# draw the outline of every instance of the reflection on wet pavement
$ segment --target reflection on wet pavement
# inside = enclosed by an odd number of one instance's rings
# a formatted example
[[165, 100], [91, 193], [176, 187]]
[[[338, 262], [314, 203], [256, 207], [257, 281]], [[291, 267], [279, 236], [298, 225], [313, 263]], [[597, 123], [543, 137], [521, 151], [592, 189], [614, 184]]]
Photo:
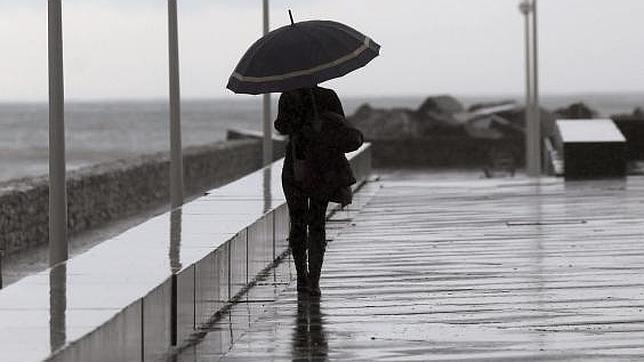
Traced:
[[[168, 361], [211, 361], [220, 359], [244, 361], [248, 359], [255, 360], [326, 360], [326, 345], [324, 327], [324, 314], [321, 310], [320, 299], [298, 298], [292, 282], [297, 277], [289, 254], [283, 260], [260, 276], [254, 286], [249, 289], [221, 314], [214, 316], [211, 323], [196, 334], [191, 342], [179, 348], [176, 354], [170, 357]], [[378, 184], [367, 184], [355, 197], [353, 207], [340, 210], [331, 210], [331, 221], [327, 227], [327, 237], [331, 240], [337, 237], [342, 230], [351, 224], [351, 220], [368, 201], [378, 188]], [[274, 355], [275, 339], [289, 347], [279, 355]], [[276, 327], [271, 326], [274, 321], [279, 321]]]
[[295, 328], [292, 339], [293, 348], [292, 351], [292, 357], [293, 361], [305, 360], [326, 361], [328, 352], [328, 345], [324, 328], [324, 318], [320, 310], [320, 298], [303, 296], [298, 296], [297, 316]]
[[170, 218], [170, 244], [168, 248], [169, 254], [170, 266], [170, 270], [173, 275], [177, 273], [182, 270], [181, 256], [180, 258], [181, 243], [182, 227], [181, 229], [182, 219], [182, 214], [183, 210], [180, 208], [172, 211]]
[[51, 351], [52, 353], [56, 351], [66, 344], [66, 316], [67, 292], [66, 288], [67, 268], [66, 264], [62, 264], [54, 267], [50, 270], [50, 337]]
[[178, 355], [180, 361], [203, 361], [220, 359], [227, 361], [319, 361], [326, 360], [377, 361], [629, 361], [644, 360], [644, 243], [644, 178], [630, 178], [625, 182], [602, 181], [570, 183], [548, 178], [540, 182], [519, 178], [511, 180], [477, 180], [436, 178], [395, 174], [368, 186], [366, 191], [375, 194], [365, 206], [347, 216], [339, 212], [328, 225], [336, 233], [331, 237], [321, 283], [323, 294], [319, 304], [298, 300], [293, 284], [271, 289], [270, 298], [251, 291], [260, 303], [244, 304], [243, 324], [236, 309], [223, 326], [227, 336], [225, 348], [216, 348], [209, 336], [189, 353]]

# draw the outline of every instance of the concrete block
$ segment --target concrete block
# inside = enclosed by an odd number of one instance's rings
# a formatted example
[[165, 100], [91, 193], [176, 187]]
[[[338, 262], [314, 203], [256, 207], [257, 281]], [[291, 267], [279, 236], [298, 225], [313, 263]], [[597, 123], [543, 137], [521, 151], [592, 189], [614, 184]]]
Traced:
[[51, 361], [72, 362], [91, 362], [114, 361], [140, 361], [142, 357], [142, 302], [138, 301], [127, 307], [112, 319], [81, 339], [73, 343], [51, 358]]
[[264, 216], [248, 228], [249, 280], [254, 280], [256, 275], [268, 266], [273, 260], [273, 232], [272, 213]]
[[172, 277], [168, 279], [143, 298], [143, 352], [144, 360], [158, 360], [167, 354], [171, 347], [171, 309], [172, 287]]
[[247, 286], [249, 281], [248, 270], [248, 265], [247, 230], [244, 230], [228, 242], [230, 250], [230, 258], [229, 262], [230, 266], [230, 278], [231, 288], [230, 293], [232, 297], [236, 295]]
[[195, 329], [196, 316], [195, 305], [195, 266], [193, 265], [181, 271], [176, 277], [177, 288], [176, 303], [176, 321], [177, 345], [181, 345], [185, 341], [194, 333]]
[[215, 313], [223, 307], [224, 303], [220, 297], [221, 289], [227, 289], [227, 281], [221, 279], [216, 267], [216, 257], [217, 249], [195, 265], [195, 302], [196, 324], [197, 328], [210, 320]]
[[274, 214], [274, 223], [275, 249], [275, 253], [274, 258], [280, 255], [288, 249], [289, 220], [288, 209], [287, 205], [284, 204], [275, 209]]

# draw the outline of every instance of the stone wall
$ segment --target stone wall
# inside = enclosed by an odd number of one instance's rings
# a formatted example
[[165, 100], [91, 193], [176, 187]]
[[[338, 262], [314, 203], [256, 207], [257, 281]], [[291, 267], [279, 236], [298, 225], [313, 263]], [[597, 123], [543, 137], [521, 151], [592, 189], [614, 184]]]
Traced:
[[[169, 202], [169, 158], [166, 152], [101, 164], [73, 171], [67, 175], [69, 229], [72, 234], [98, 227], [108, 222], [129, 216], [150, 208]], [[11, 181], [0, 184], [0, 249], [4, 250], [6, 255], [25, 250], [48, 242], [48, 180], [45, 176]], [[224, 184], [261, 167], [261, 144], [254, 140], [234, 140], [205, 146], [189, 147], [184, 150], [185, 185], [186, 195], [195, 195], [208, 189]], [[275, 158], [283, 157], [283, 145], [275, 143]]]

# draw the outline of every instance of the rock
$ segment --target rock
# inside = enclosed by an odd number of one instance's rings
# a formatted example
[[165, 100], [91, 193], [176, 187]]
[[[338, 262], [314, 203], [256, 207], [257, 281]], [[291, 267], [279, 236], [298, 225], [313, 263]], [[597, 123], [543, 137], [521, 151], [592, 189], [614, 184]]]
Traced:
[[637, 107], [632, 113], [613, 115], [609, 118], [613, 119], [617, 126], [627, 139], [627, 153], [628, 159], [633, 161], [640, 160], [644, 160], [644, 111], [641, 107]]
[[[556, 117], [552, 112], [544, 108], [540, 108], [541, 122], [541, 132], [544, 137], [550, 136], [554, 136], [555, 127], [555, 123]], [[499, 112], [498, 115], [507, 120], [514, 125], [521, 128], [525, 130], [525, 107], [518, 107], [512, 110], [503, 112]]]
[[589, 119], [596, 118], [598, 114], [595, 110], [591, 109], [589, 106], [582, 102], [578, 102], [571, 105], [565, 108], [556, 109], [554, 113], [556, 118], [561, 119]]
[[644, 119], [644, 109], [640, 108], [642, 107], [638, 107], [634, 110], [633, 115], [634, 117], [638, 117], [640, 119]]
[[624, 121], [631, 120], [640, 121], [644, 121], [644, 109], [641, 107], [636, 107], [632, 113], [615, 114], [610, 117], [612, 119], [616, 121]]
[[[472, 105], [467, 112], [461, 103], [452, 96], [429, 96], [416, 111], [402, 108], [386, 109], [374, 108], [368, 104], [362, 104], [352, 116], [348, 117], [349, 121], [363, 132], [367, 140], [381, 140], [414, 139], [446, 136], [451, 137], [462, 137], [469, 139], [481, 137], [494, 139], [503, 138], [520, 138], [522, 131], [525, 127], [525, 107], [515, 106], [513, 101], [488, 102]], [[541, 113], [542, 135], [549, 136], [553, 134], [555, 117], [550, 111], [542, 108]], [[472, 120], [476, 120], [484, 116], [493, 118], [469, 124]], [[487, 108], [492, 110], [489, 114], [485, 113]], [[575, 111], [580, 108], [576, 106], [571, 108]]]
[[349, 122], [362, 131], [366, 139], [371, 140], [401, 139], [410, 138], [417, 138], [421, 136], [423, 132], [419, 118], [416, 112], [406, 109], [399, 108], [389, 109], [380, 109], [374, 108], [367, 104], [360, 107], [352, 116], [348, 117]]
[[462, 125], [454, 117], [454, 115], [465, 111], [464, 107], [458, 100], [453, 97], [445, 95], [437, 96], [428, 97], [417, 110], [418, 116], [423, 123], [425, 123], [425, 128], [429, 130], [433, 130], [433, 133], [437, 132], [446, 131], [449, 133], [456, 130], [450, 128], [462, 129]]
[[440, 96], [436, 96], [428, 97], [419, 108], [418, 112], [422, 114], [433, 113], [445, 115], [449, 115], [465, 111], [464, 107], [456, 98], [446, 95], [442, 95]]
[[504, 100], [506, 101], [501, 101], [485, 102], [477, 103], [470, 106], [467, 111], [470, 112], [475, 112], [483, 109], [490, 108], [494, 108], [502, 106], [506, 106], [515, 105], [516, 103], [515, 101], [511, 100]]

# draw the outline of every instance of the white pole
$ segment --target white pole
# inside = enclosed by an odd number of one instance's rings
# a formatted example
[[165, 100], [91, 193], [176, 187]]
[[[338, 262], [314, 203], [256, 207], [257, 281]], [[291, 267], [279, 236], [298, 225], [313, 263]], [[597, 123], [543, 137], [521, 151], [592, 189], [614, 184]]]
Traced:
[[[263, 99], [263, 166], [266, 166], [272, 163], [273, 159], [272, 140], [271, 103], [271, 94], [264, 94]], [[263, 0], [263, 34], [266, 35], [269, 31], [269, 0]]]
[[168, 0], [168, 24], [169, 46], [169, 81], [170, 125], [170, 192], [171, 208], [173, 209], [182, 205], [184, 200], [183, 187], [183, 162], [181, 137], [180, 98], [179, 60], [178, 39], [177, 0]]
[[531, 173], [533, 155], [532, 138], [532, 128], [533, 124], [532, 119], [532, 80], [531, 53], [532, 49], [531, 42], [531, 37], [530, 14], [531, 5], [528, 0], [524, 0], [520, 5], [520, 9], [524, 16], [525, 24], [524, 28], [525, 32], [525, 51], [526, 81], [525, 130], [525, 149], [526, 173], [529, 174]]
[[66, 177], [64, 111], [63, 47], [62, 28], [62, 0], [48, 0], [48, 44], [49, 94], [49, 262], [51, 266], [68, 259]]
[[533, 128], [534, 146], [533, 152], [534, 160], [534, 166], [533, 171], [530, 176], [536, 177], [540, 177], [542, 165], [541, 164], [541, 120], [539, 88], [539, 64], [538, 49], [539, 45], [538, 40], [538, 23], [537, 0], [533, 0], [532, 15], [532, 22], [533, 32], [532, 36], [533, 56], [533, 75], [532, 80], [533, 90], [532, 94], [533, 98], [533, 118], [534, 130]]

